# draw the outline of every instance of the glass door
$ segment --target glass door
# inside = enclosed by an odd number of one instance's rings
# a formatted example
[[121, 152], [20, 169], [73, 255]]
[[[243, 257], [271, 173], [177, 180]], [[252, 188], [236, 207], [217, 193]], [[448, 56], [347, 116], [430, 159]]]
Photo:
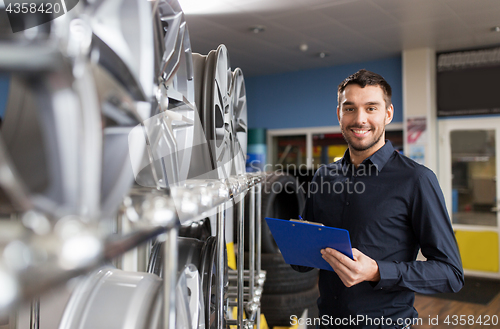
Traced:
[[499, 241], [498, 185], [497, 174], [499, 170], [499, 165], [496, 157], [499, 152], [499, 145], [498, 140], [499, 134], [500, 118], [486, 119], [448, 119], [440, 120], [439, 124], [442, 152], [440, 152], [440, 179], [462, 258], [464, 269], [469, 273], [482, 276], [500, 277], [499, 268]]

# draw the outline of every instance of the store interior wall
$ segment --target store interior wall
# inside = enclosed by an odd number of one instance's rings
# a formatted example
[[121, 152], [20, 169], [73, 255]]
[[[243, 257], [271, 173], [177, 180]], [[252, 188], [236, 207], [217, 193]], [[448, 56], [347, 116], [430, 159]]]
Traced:
[[248, 107], [248, 122], [249, 128], [258, 128], [277, 129], [334, 126], [339, 125], [336, 115], [337, 99], [336, 91], [339, 83], [348, 76], [363, 68], [381, 74], [391, 85], [393, 92], [392, 100], [395, 110], [393, 122], [399, 123], [403, 122], [402, 69], [402, 56], [398, 55], [387, 59], [349, 64], [273, 75], [249, 77], [245, 77]]
[[[248, 120], [249, 128], [264, 128], [271, 129], [333, 126], [338, 124], [336, 116], [336, 108], [337, 104], [336, 91], [338, 84], [346, 77], [360, 69], [364, 68], [380, 74], [390, 83], [393, 89], [393, 95], [392, 99], [395, 110], [393, 122], [403, 122], [402, 81], [402, 60], [400, 55], [387, 59], [349, 64], [317, 69], [306, 70], [274, 75], [250, 77], [245, 77], [248, 107]], [[8, 75], [0, 74], [0, 117], [3, 117], [7, 100], [9, 82]]]
[[0, 118], [3, 118], [7, 101], [8, 97], [9, 89], [9, 75], [0, 73]]

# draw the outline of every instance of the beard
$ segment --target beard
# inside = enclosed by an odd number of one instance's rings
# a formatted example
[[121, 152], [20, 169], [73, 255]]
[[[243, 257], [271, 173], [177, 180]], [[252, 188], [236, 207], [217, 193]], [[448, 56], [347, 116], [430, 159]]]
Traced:
[[366, 145], [356, 145], [355, 142], [355, 138], [351, 138], [348, 133], [345, 132], [348, 131], [353, 128], [360, 128], [358, 127], [349, 127], [345, 129], [342, 126], [341, 131], [344, 139], [347, 143], [350, 149], [360, 152], [365, 151], [369, 149], [378, 143], [384, 134], [385, 130], [385, 126], [382, 130], [379, 135], [374, 138], [371, 142]]

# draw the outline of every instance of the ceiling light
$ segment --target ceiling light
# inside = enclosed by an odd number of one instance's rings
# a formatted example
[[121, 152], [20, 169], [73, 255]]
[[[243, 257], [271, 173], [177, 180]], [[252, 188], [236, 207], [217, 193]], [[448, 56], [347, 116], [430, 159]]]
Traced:
[[321, 52], [317, 54], [318, 57], [323, 59], [324, 58], [329, 56], [329, 53], [327, 52]]
[[299, 47], [299, 48], [302, 52], [306, 52], [308, 49], [308, 44], [304, 43], [302, 43]]
[[266, 30], [266, 27], [261, 25], [257, 25], [257, 26], [250, 27], [249, 30], [256, 34], [263, 32]]
[[496, 27], [492, 27], [491, 30], [493, 32], [500, 32], [500, 26], [494, 26]]

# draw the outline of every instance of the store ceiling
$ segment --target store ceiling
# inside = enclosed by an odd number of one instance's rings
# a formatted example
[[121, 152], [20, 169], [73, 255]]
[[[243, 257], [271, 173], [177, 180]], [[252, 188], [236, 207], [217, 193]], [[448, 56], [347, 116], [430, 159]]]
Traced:
[[[232, 68], [240, 67], [246, 76], [265, 75], [387, 58], [399, 54], [404, 50], [422, 47], [430, 47], [438, 51], [456, 50], [500, 45], [500, 32], [493, 32], [492, 28], [500, 25], [500, 0], [212, 0], [208, 0], [204, 9], [210, 12], [201, 14], [185, 10], [193, 51], [204, 55], [222, 43], [228, 47]], [[255, 26], [265, 26], [265, 31], [256, 34], [249, 29]], [[301, 51], [299, 46], [304, 43], [308, 45], [308, 51]], [[324, 51], [330, 55], [322, 58], [317, 55]]]

